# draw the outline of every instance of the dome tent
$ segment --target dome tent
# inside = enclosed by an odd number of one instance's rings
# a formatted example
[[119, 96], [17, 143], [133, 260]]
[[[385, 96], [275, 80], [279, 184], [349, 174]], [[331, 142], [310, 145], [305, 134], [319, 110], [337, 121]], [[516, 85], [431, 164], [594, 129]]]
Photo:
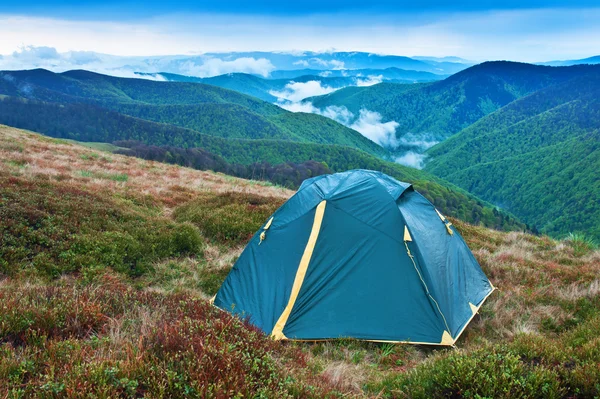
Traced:
[[380, 172], [364, 170], [354, 170], [347, 172], [320, 176], [306, 180], [295, 195], [279, 208], [253, 237], [237, 261], [214, 299], [215, 306], [250, 319], [251, 323], [277, 339], [315, 340], [348, 337], [366, 340], [452, 346], [494, 288], [462, 238], [447, 219], [427, 200], [407, 183], [400, 182]]

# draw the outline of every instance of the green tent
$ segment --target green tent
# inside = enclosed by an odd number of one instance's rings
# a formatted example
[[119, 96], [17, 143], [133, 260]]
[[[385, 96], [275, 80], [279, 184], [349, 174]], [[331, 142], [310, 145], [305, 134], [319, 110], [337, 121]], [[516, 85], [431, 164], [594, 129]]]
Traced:
[[494, 289], [462, 238], [447, 219], [427, 200], [406, 183], [400, 182], [380, 172], [364, 170], [355, 170], [342, 173], [321, 176], [306, 180], [295, 195], [275, 212], [249, 242], [214, 299], [214, 305], [239, 315], [277, 339], [314, 340], [348, 337], [366, 340], [441, 345], [453, 345], [484, 301]]

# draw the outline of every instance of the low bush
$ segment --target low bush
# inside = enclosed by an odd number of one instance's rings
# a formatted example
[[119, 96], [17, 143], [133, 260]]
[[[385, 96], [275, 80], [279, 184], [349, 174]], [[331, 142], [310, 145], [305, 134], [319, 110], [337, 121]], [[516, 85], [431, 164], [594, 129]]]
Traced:
[[316, 398], [337, 396], [324, 379], [306, 372], [306, 356], [296, 348], [275, 342], [253, 327], [199, 299], [180, 294], [167, 294], [136, 290], [120, 282], [119, 278], [109, 274], [98, 277], [98, 284], [81, 286], [75, 280], [53, 286], [5, 285], [0, 290], [0, 368], [0, 393], [4, 397], [46, 398], [51, 397], [169, 397], [174, 398], [311, 397]]
[[156, 216], [156, 209], [134, 205], [135, 201], [121, 201], [116, 197], [101, 193], [92, 193], [80, 187], [39, 177], [29, 178], [12, 176], [2, 173], [0, 179], [0, 274], [15, 275], [21, 272], [32, 272], [52, 277], [67, 273], [109, 267], [132, 276], [140, 275], [147, 269], [151, 262], [173, 256], [202, 254], [203, 240], [197, 228], [189, 223], [178, 224], [168, 219]]
[[175, 220], [179, 222], [191, 222], [199, 228], [205, 237], [219, 243], [234, 245], [246, 243], [268, 218], [284, 201], [279, 198], [265, 197], [247, 193], [228, 192], [219, 194], [211, 193], [203, 193], [193, 200], [177, 208], [174, 212]]

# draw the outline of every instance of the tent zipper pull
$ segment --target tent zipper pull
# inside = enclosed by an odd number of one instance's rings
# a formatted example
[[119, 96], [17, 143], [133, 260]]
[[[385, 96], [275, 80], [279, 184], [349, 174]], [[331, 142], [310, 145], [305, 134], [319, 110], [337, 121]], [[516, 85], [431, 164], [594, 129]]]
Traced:
[[272, 216], [263, 228], [263, 230], [260, 235], [260, 240], [258, 245], [260, 245], [266, 238], [266, 232], [270, 227], [272, 223], [273, 219], [273, 217]]

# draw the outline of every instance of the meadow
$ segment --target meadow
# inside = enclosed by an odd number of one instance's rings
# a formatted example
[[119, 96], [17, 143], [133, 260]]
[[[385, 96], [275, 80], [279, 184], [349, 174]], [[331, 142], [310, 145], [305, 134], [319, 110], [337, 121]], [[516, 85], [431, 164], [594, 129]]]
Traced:
[[117, 397], [252, 397], [275, 398], [285, 397], [472, 398], [584, 398], [600, 396], [600, 252], [595, 242], [581, 235], [569, 235], [559, 240], [517, 232], [502, 232], [453, 220], [498, 291], [490, 297], [454, 348], [440, 349], [420, 346], [371, 343], [345, 339], [318, 343], [276, 342], [245, 322], [208, 304], [251, 235], [294, 191], [269, 184], [118, 155], [13, 128], [0, 127], [0, 398]]

